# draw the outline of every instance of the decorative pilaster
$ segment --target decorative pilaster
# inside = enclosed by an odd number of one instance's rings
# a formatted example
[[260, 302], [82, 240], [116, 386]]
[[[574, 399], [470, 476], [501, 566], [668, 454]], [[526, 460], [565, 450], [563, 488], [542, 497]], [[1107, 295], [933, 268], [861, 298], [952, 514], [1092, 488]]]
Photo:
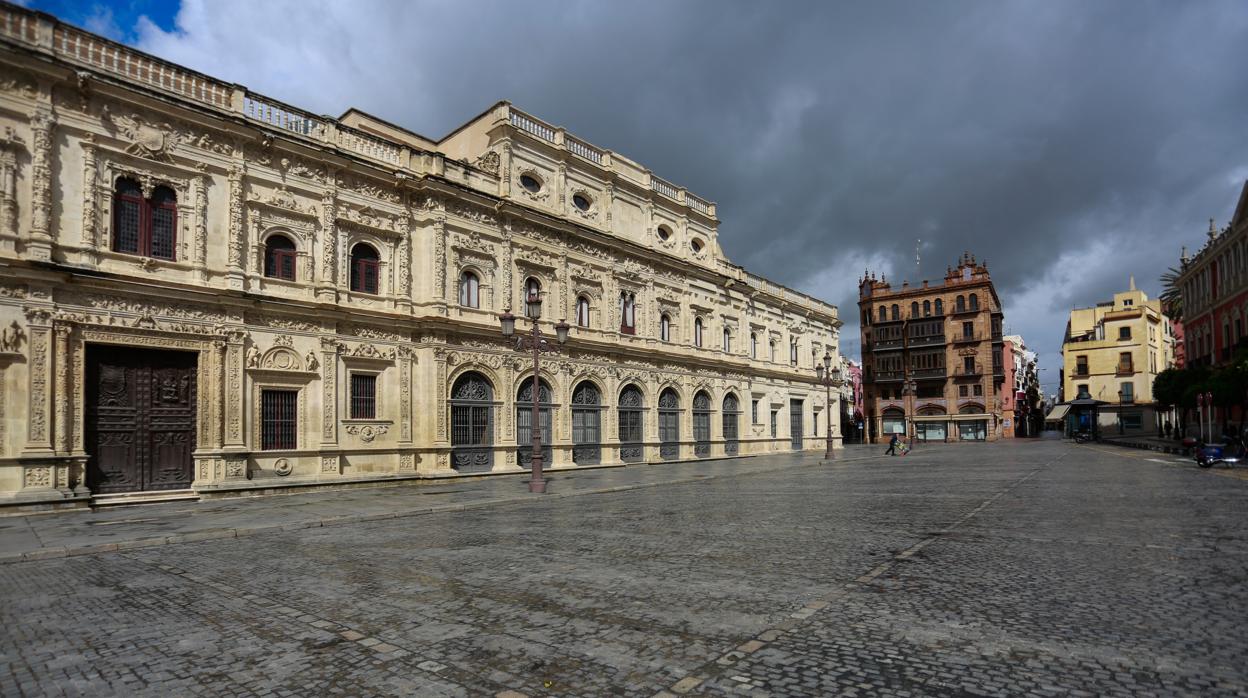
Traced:
[[245, 199], [244, 166], [236, 164], [230, 167], [228, 174], [229, 190], [229, 217], [227, 282], [230, 288], [242, 291], [244, 284], [244, 263], [246, 242], [245, 213], [244, 205]]
[[411, 388], [412, 364], [414, 360], [413, 351], [408, 347], [404, 346], [399, 348], [398, 355], [400, 391], [400, 426], [399, 443], [404, 444], [410, 444], [412, 440], [412, 392]]
[[444, 213], [439, 213], [435, 220], [434, 228], [435, 262], [435, 286], [434, 299], [438, 303], [440, 314], [446, 314], [448, 299], [447, 279], [446, 228], [446, 218]]
[[322, 431], [321, 444], [322, 448], [336, 448], [338, 443], [337, 392], [338, 355], [339, 345], [335, 337], [321, 337], [321, 344], [322, 348], [321, 377], [323, 390], [322, 401]]
[[28, 243], [27, 251], [31, 258], [43, 261], [51, 261], [53, 242], [51, 232], [52, 203], [51, 199], [52, 181], [52, 167], [53, 133], [55, 126], [55, 118], [49, 106], [40, 105], [31, 119], [32, 144], [31, 153], [31, 238]]
[[224, 412], [226, 383], [225, 378], [225, 369], [227, 361], [228, 351], [227, 343], [223, 341], [215, 341], [213, 347], [212, 383], [214, 387], [213, 394], [213, 403], [211, 407], [211, 447], [218, 450], [224, 446]]
[[246, 450], [244, 435], [243, 395], [244, 349], [245, 333], [239, 329], [227, 332], [224, 370], [225, 376], [224, 404], [225, 436], [223, 447], [227, 450]]
[[502, 245], [503, 257], [502, 264], [503, 278], [502, 282], [503, 291], [500, 296], [501, 308], [495, 309], [513, 309], [513, 268], [512, 225], [510, 219], [505, 222], [503, 229], [503, 241]]
[[201, 163], [200, 170], [202, 174], [195, 179], [195, 207], [196, 215], [194, 248], [195, 246], [194, 265], [201, 282], [208, 282], [207, 259], [207, 245], [208, 241], [207, 226], [207, 191], [210, 181], [209, 176], [205, 173], [206, 167]]
[[321, 261], [320, 278], [317, 287], [318, 301], [335, 302], [337, 298], [336, 285], [337, 281], [338, 233], [336, 223], [336, 192], [329, 187], [322, 195], [320, 216]]
[[83, 248], [83, 261], [91, 265], [98, 265], [99, 233], [98, 215], [99, 211], [98, 191], [97, 148], [92, 134], [86, 134], [80, 142], [83, 160], [83, 198], [81, 243]]
[[27, 441], [22, 453], [29, 455], [50, 455], [53, 450], [49, 425], [52, 408], [51, 377], [53, 369], [52, 362], [51, 313], [45, 308], [26, 309], [27, 331], [30, 337], [30, 349], [28, 370], [29, 378], [28, 398], [29, 399]]
[[434, 351], [434, 359], [436, 367], [436, 400], [435, 407], [437, 411], [436, 430], [436, 441], [444, 444], [447, 440], [446, 431], [447, 406], [448, 402], [447, 393], [448, 388], [447, 383], [448, 368], [447, 363], [447, 351], [441, 347], [436, 347]]
[[64, 455], [72, 450], [71, 439], [71, 400], [72, 394], [71, 367], [72, 357], [70, 349], [70, 338], [73, 327], [68, 324], [57, 322], [53, 326], [54, 346], [52, 357], [55, 378], [51, 390], [53, 395], [55, 440], [53, 448]]
[[401, 310], [410, 310], [412, 304], [411, 273], [412, 243], [412, 226], [410, 214], [405, 210], [399, 217], [398, 228], [402, 237], [398, 245], [397, 257], [394, 270], [398, 300], [398, 305]]
[[0, 133], [0, 252], [12, 254], [16, 253], [17, 233], [17, 203], [16, 196], [18, 151], [22, 146], [22, 140], [10, 132]]

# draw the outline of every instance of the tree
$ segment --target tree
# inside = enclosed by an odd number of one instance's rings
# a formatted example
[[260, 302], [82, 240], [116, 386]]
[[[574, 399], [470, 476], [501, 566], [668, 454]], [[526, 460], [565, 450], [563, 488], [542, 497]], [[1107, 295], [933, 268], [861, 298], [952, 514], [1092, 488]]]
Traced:
[[1160, 278], [1163, 288], [1159, 298], [1162, 304], [1163, 312], [1174, 321], [1181, 321], [1183, 312], [1183, 303], [1182, 290], [1177, 284], [1181, 271], [1170, 267]]

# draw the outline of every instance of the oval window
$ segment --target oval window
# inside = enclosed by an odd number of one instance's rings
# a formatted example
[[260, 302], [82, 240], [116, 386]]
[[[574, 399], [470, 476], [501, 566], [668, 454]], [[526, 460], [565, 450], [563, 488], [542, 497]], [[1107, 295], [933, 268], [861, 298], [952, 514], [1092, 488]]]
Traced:
[[695, 239], [690, 242], [691, 249], [695, 254], [700, 253], [703, 247], [702, 241]]
[[578, 193], [573, 195], [573, 204], [579, 209], [583, 211], [588, 211], [591, 207], [592, 203], [590, 199], [586, 196]]
[[666, 226], [660, 225], [657, 230], [657, 234], [661, 241], [666, 241], [670, 238], [672, 234], [670, 229]]
[[528, 174], [522, 174], [520, 178], [520, 183], [523, 188], [531, 193], [538, 193], [542, 187], [540, 180], [533, 176]]

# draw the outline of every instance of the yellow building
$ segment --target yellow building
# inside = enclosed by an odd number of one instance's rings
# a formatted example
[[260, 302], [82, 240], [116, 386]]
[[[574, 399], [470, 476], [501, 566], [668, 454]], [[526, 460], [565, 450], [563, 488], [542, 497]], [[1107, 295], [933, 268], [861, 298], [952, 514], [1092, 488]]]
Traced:
[[1159, 300], [1150, 298], [1137, 288], [1132, 277], [1129, 290], [1114, 295], [1113, 300], [1088, 308], [1078, 308], [1071, 311], [1062, 350], [1063, 360], [1062, 401], [1072, 400], [1085, 392], [1092, 398], [1108, 403], [1100, 410], [1100, 429], [1107, 434], [1157, 430], [1158, 412], [1152, 396], [1153, 381], [1158, 373], [1173, 365], [1174, 339]]

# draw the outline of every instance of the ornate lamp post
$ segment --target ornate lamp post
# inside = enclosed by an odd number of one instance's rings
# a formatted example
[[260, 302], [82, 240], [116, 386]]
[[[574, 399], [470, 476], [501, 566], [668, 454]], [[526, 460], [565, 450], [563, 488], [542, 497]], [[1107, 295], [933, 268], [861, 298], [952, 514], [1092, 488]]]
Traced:
[[[539, 321], [542, 301], [539, 292], [530, 292], [526, 298], [525, 313], [532, 323], [531, 337], [518, 336], [515, 349], [520, 352], [531, 349], [533, 356], [532, 399], [531, 414], [532, 450], [531, 457], [531, 477], [528, 490], [532, 493], [546, 493], [546, 482], [542, 474], [542, 439], [539, 416], [540, 374], [540, 353], [545, 352], [559, 352], [559, 345], [566, 343], [570, 327], [564, 319], [555, 325], [557, 345], [553, 345], [546, 340], [539, 328]], [[509, 338], [515, 335], [515, 318], [508, 308], [499, 317], [503, 336]]]
[[825, 386], [825, 407], [827, 422], [825, 437], [826, 439], [825, 460], [830, 460], [834, 458], [831, 415], [833, 408], [830, 396], [830, 391], [832, 387], [840, 388], [843, 384], [840, 368], [831, 369], [832, 356], [826, 352], [822, 359], [822, 363], [816, 365], [816, 373], [818, 381]]
[[913, 449], [917, 441], [917, 435], [914, 417], [915, 401], [917, 394], [917, 386], [916, 381], [912, 378], [907, 377], [904, 381], [903, 386], [903, 392], [907, 397], [908, 406], [907, 411], [909, 418], [909, 425], [910, 447]]

